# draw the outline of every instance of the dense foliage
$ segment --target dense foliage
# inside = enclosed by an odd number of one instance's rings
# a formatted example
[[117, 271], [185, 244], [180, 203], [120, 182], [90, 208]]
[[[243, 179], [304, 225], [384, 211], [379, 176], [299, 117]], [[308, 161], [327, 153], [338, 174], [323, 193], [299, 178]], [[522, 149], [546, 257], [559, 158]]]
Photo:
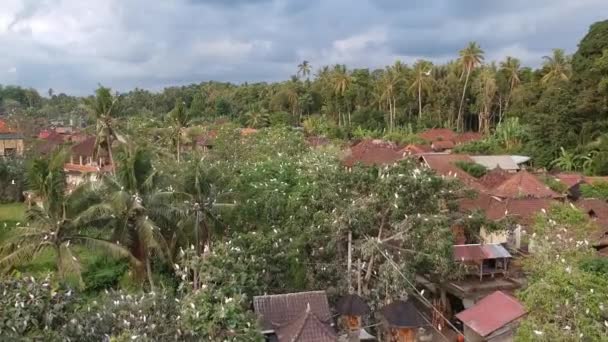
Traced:
[[594, 256], [586, 238], [596, 227], [583, 212], [566, 205], [552, 207], [545, 215], [539, 215], [534, 226], [534, 235], [530, 238], [534, 246], [534, 253], [528, 257], [523, 267], [528, 274], [529, 284], [519, 295], [529, 311], [518, 331], [518, 339], [524, 341], [604, 341], [608, 335], [608, 282], [602, 270], [604, 265]]

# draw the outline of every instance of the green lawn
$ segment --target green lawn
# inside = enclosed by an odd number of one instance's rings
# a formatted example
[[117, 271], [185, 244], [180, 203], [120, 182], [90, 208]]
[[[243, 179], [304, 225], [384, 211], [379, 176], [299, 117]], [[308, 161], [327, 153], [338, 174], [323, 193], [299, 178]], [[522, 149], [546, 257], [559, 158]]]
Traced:
[[7, 204], [0, 204], [0, 222], [5, 221], [11, 221], [16, 222], [23, 221], [26, 207], [24, 203], [9, 203]]

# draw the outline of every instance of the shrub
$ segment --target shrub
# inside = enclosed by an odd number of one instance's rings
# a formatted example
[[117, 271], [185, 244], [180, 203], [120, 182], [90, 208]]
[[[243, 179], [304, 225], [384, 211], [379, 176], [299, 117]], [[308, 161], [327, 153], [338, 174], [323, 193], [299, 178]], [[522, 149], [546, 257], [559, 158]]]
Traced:
[[292, 125], [294, 121], [292, 116], [290, 113], [282, 111], [277, 111], [269, 114], [269, 122], [271, 126], [290, 126]]
[[33, 339], [38, 337], [42, 340], [59, 340], [50, 331], [58, 329], [69, 321], [71, 316], [71, 307], [74, 302], [75, 298], [71, 290], [63, 288], [55, 288], [48, 278], [43, 280], [38, 280], [32, 277], [23, 277], [21, 278], [5, 279], [0, 284], [0, 336], [0, 340], [18, 340], [25, 337]]
[[100, 257], [90, 264], [87, 269], [83, 274], [83, 278], [87, 291], [91, 291], [94, 292], [115, 287], [116, 287], [128, 269], [128, 264], [124, 261], [106, 258], [107, 257]]
[[564, 193], [568, 190], [568, 186], [552, 177], [548, 176], [544, 176], [546, 177], [542, 177], [543, 182], [552, 190], [558, 193]]
[[479, 164], [472, 162], [461, 161], [457, 161], [455, 164], [460, 168], [472, 176], [476, 178], [480, 178], [481, 177], [487, 173], [487, 168]]
[[580, 188], [582, 196], [586, 198], [595, 198], [599, 199], [608, 200], [608, 182], [600, 181], [593, 184], [581, 184]]

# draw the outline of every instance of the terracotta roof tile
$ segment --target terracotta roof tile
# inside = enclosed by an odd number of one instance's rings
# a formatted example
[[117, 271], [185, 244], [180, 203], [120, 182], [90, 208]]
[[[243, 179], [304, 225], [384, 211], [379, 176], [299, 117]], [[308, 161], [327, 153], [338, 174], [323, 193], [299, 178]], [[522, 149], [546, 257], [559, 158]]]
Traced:
[[491, 191], [492, 195], [504, 198], [520, 198], [524, 197], [543, 198], [557, 198], [561, 196], [553, 191], [535, 176], [524, 170], [522, 170], [508, 179]]
[[455, 164], [455, 163], [460, 161], [473, 163], [473, 160], [468, 155], [454, 154], [447, 154], [432, 153], [428, 154], [423, 154], [419, 157], [425, 162], [427, 166], [433, 170], [439, 175], [446, 177], [450, 177], [457, 178], [465, 184], [474, 189], [482, 191], [486, 190], [477, 180], [477, 179], [470, 175]]
[[343, 164], [350, 167], [358, 163], [369, 166], [374, 165], [382, 165], [393, 164], [404, 158], [403, 153], [399, 151], [395, 144], [381, 140], [364, 140], [350, 148], [350, 153], [343, 159]]
[[469, 142], [481, 140], [484, 138], [483, 134], [482, 134], [478, 132], [465, 132], [461, 134], [460, 134], [453, 139], [456, 145], [457, 144], [461, 144]]
[[433, 129], [429, 129], [418, 134], [420, 138], [421, 138], [429, 142], [434, 142], [440, 140], [453, 140], [458, 136], [453, 130], [445, 128], [435, 128]]
[[482, 299], [473, 306], [457, 314], [456, 317], [478, 334], [483, 337], [488, 336], [497, 330], [519, 318], [525, 315], [526, 311], [523, 305], [514, 298], [500, 291], [497, 291]]
[[6, 122], [2, 120], [0, 120], [0, 134], [11, 134], [16, 133], [16, 131], [10, 128]]
[[582, 175], [574, 173], [559, 173], [554, 176], [558, 181], [559, 181], [566, 185], [569, 189], [570, 188], [585, 181]]
[[462, 212], [472, 212], [477, 210], [481, 210], [489, 220], [498, 221], [510, 217], [518, 223], [524, 226], [531, 226], [534, 222], [536, 215], [544, 210], [547, 211], [554, 202], [552, 199], [542, 198], [529, 198], [509, 199], [499, 200], [487, 195], [481, 194], [476, 199], [461, 199], [459, 202], [459, 207]]
[[510, 178], [513, 175], [498, 167], [489, 171], [485, 175], [478, 179], [479, 183], [480, 183], [488, 189], [492, 189], [498, 186]]

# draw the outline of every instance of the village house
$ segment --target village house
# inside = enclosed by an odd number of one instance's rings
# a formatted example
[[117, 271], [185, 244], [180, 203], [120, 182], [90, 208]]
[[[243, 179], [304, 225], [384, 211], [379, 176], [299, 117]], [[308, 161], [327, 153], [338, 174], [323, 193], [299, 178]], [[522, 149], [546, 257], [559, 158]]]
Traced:
[[332, 316], [329, 306], [326, 293], [322, 291], [307, 292], [273, 295], [256, 296], [253, 300], [254, 311], [258, 317], [261, 325], [262, 332], [269, 342], [336, 342], [338, 338], [333, 326]]
[[23, 135], [19, 132], [9, 127], [6, 121], [0, 120], [0, 157], [22, 156], [24, 152], [24, 142]]
[[457, 314], [456, 317], [463, 323], [465, 340], [471, 342], [509, 342], [514, 341], [514, 334], [521, 320], [526, 314], [524, 306], [515, 298], [501, 291], [497, 291], [484, 298], [471, 307]]
[[101, 149], [97, 155], [95, 152], [96, 147], [95, 145], [96, 139], [93, 135], [72, 146], [70, 149], [69, 161], [63, 166], [66, 173], [66, 181], [70, 189], [75, 187], [86, 181], [94, 181], [98, 180], [101, 173], [106, 172], [110, 172], [112, 168], [107, 152]]

